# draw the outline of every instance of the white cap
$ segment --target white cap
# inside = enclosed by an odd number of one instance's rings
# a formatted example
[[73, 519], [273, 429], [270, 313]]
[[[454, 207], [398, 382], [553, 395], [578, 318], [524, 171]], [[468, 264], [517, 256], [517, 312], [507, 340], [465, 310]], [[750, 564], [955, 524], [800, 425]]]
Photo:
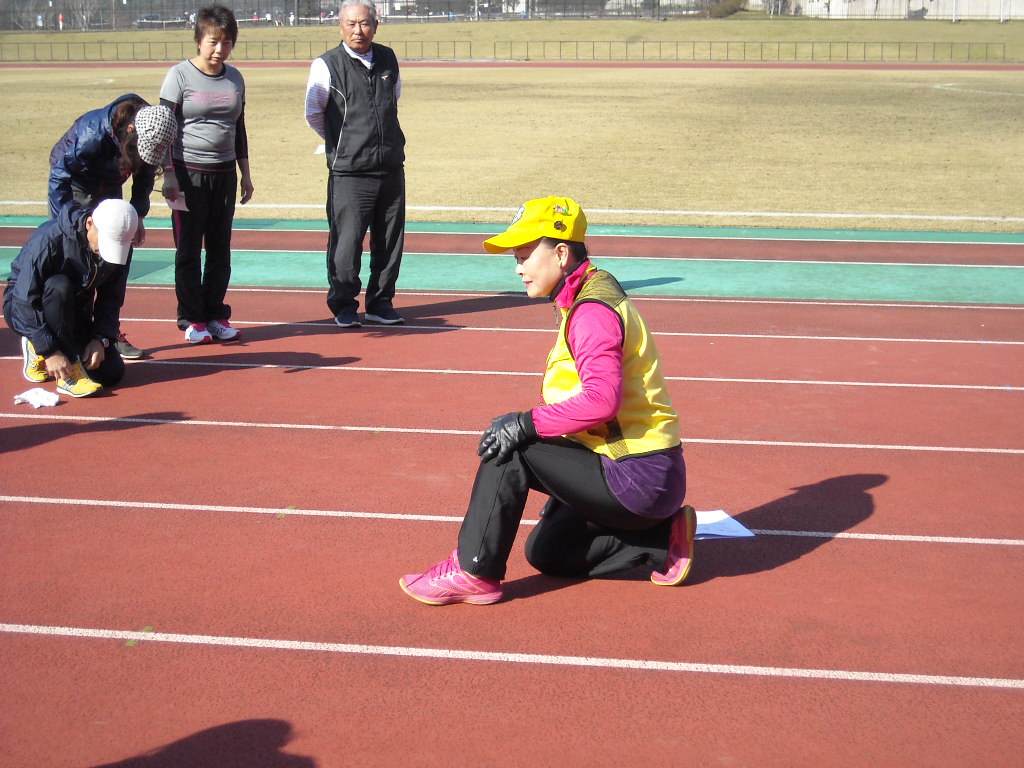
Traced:
[[119, 199], [106, 199], [99, 203], [91, 214], [93, 225], [97, 231], [100, 256], [105, 261], [119, 266], [127, 263], [132, 244], [138, 228], [138, 216], [135, 210], [129, 203]]

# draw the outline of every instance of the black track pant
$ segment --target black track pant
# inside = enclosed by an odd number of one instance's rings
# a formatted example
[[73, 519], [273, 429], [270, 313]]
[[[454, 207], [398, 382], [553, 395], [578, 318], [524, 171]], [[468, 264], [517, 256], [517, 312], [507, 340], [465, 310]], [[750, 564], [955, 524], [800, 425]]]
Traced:
[[357, 310], [361, 285], [360, 272], [364, 237], [369, 229], [370, 272], [365, 295], [365, 310], [371, 312], [384, 311], [392, 307], [403, 254], [406, 205], [404, 168], [399, 167], [379, 175], [331, 175], [328, 180], [327, 213], [330, 229], [327, 253], [328, 290], [327, 305], [334, 315]]
[[506, 564], [516, 536], [530, 489], [550, 495], [541, 519], [526, 543], [526, 558], [539, 571], [550, 574], [577, 577], [596, 576], [643, 564], [661, 567], [667, 554], [672, 519], [658, 520], [635, 515], [623, 506], [610, 491], [603, 475], [600, 456], [578, 444], [562, 439], [537, 442], [515, 452], [509, 462], [499, 467], [492, 462], [480, 464], [458, 541], [460, 567], [475, 575], [499, 580], [505, 578]]

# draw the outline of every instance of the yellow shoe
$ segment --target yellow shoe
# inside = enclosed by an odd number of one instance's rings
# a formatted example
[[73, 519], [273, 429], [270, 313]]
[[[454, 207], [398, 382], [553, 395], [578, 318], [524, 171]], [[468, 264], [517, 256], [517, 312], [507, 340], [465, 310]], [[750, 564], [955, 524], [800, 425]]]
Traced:
[[21, 337], [24, 360], [23, 372], [25, 379], [31, 382], [38, 383], [44, 382], [50, 377], [45, 368], [45, 360], [43, 356], [37, 355], [31, 343], [27, 337]]
[[59, 378], [57, 384], [57, 391], [66, 395], [77, 398], [90, 396], [102, 389], [102, 385], [91, 379], [80, 361], [76, 361], [72, 366], [70, 376], [66, 378]]

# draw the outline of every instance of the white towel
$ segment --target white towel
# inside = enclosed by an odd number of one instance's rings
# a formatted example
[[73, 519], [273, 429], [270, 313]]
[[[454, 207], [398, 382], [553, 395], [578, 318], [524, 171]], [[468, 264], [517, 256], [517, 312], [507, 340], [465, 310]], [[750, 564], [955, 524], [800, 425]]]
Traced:
[[50, 392], [40, 387], [36, 387], [20, 394], [14, 397], [14, 404], [27, 403], [36, 408], [47, 406], [55, 406], [60, 402], [60, 398], [56, 392]]

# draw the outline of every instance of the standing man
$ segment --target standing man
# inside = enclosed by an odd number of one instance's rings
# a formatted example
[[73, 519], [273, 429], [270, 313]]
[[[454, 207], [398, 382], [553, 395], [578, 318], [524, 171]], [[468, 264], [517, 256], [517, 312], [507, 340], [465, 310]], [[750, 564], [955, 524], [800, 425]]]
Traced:
[[8, 326], [21, 336], [24, 376], [30, 382], [41, 383], [54, 376], [58, 392], [75, 398], [93, 395], [103, 387], [116, 385], [124, 375], [125, 365], [113, 342], [117, 337], [119, 313], [125, 296], [129, 255], [140, 222], [137, 212], [127, 201], [109, 197], [90, 210], [71, 203], [60, 210], [57, 216], [38, 227], [12, 263], [3, 298], [3, 315]]
[[398, 61], [392, 49], [372, 42], [379, 24], [373, 0], [342, 0], [340, 20], [341, 44], [312, 62], [305, 98], [305, 121], [324, 141], [329, 172], [326, 209], [330, 230], [327, 253], [328, 287], [327, 304], [341, 328], [359, 327], [358, 302], [362, 248], [366, 231], [370, 230], [370, 275], [365, 297], [365, 320], [392, 326], [405, 321], [392, 305], [404, 246], [405, 212], [404, 135], [399, 124], [397, 106], [401, 91]]

